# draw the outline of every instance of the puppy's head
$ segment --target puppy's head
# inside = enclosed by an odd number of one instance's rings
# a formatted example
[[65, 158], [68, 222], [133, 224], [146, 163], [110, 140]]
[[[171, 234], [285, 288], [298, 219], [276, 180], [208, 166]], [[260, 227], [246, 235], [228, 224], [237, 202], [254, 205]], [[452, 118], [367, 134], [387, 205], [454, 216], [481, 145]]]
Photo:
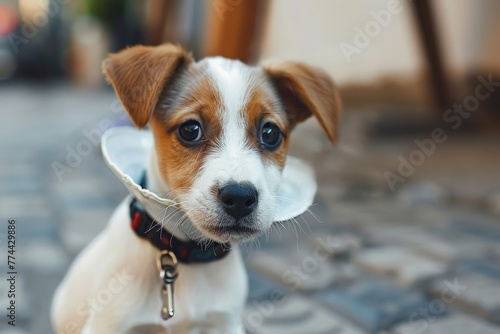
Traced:
[[208, 58], [195, 62], [188, 53], [178, 46], [167, 44], [156, 47], [136, 46], [110, 56], [103, 64], [105, 73], [135, 125], [140, 128], [149, 124], [154, 136], [159, 171], [164, 181], [191, 221], [207, 238], [222, 242], [242, 240], [266, 230], [273, 222], [278, 189], [287, 154], [289, 136], [295, 126], [312, 115], [316, 116], [331, 142], [335, 141], [340, 111], [340, 101], [332, 80], [321, 70], [297, 62], [268, 63], [258, 67], [251, 67], [237, 61], [220, 58]]

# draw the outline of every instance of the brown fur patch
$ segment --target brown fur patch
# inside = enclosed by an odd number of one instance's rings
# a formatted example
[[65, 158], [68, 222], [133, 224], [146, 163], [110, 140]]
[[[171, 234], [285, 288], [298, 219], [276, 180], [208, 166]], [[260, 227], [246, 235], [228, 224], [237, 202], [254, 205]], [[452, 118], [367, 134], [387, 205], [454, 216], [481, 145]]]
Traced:
[[161, 93], [164, 87], [174, 76], [179, 68], [193, 62], [190, 54], [180, 47], [172, 44], [166, 44], [156, 47], [136, 46], [128, 48], [116, 54], [110, 54], [108, 58], [103, 62], [103, 70], [109, 81], [113, 86], [118, 96], [135, 125], [140, 128], [144, 127], [150, 118], [156, 106]]
[[[285, 162], [288, 149], [288, 140], [290, 129], [288, 120], [281, 107], [275, 100], [266, 86], [260, 85], [256, 85], [252, 90], [247, 104], [245, 110], [247, 137], [250, 143], [260, 151], [265, 162], [272, 163], [283, 169]], [[282, 142], [276, 150], [272, 151], [263, 148], [259, 140], [261, 125], [268, 121], [274, 123], [280, 128], [283, 134]]]
[[[178, 196], [186, 192], [192, 185], [208, 153], [216, 146], [222, 130], [220, 120], [217, 116], [217, 111], [222, 103], [220, 97], [207, 76], [203, 74], [203, 69], [195, 66], [187, 70], [183, 76], [174, 86], [169, 88], [159, 105], [150, 123], [155, 139], [155, 143], [158, 159], [160, 172], [164, 180], [172, 191], [174, 196]], [[188, 120], [196, 120], [202, 125], [203, 137], [198, 144], [188, 146], [181, 142], [177, 133], [178, 126]]]
[[323, 71], [311, 66], [296, 62], [281, 62], [279, 63], [268, 63], [263, 65], [264, 69], [268, 74], [275, 85], [289, 115], [292, 127], [305, 120], [312, 115], [315, 116], [326, 133], [331, 142], [335, 142], [338, 135], [338, 128], [341, 110], [341, 101], [337, 90], [331, 78]]

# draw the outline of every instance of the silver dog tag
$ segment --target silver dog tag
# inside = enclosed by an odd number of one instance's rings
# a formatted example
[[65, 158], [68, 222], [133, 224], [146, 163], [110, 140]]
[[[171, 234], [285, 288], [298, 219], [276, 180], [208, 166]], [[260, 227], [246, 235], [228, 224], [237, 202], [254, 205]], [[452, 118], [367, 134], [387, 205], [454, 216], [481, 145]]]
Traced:
[[160, 277], [162, 281], [162, 287], [161, 292], [162, 304], [161, 315], [164, 320], [168, 320], [174, 316], [174, 294], [173, 285], [178, 276], [177, 267], [177, 260], [175, 256], [172, 252], [166, 251], [162, 251], [158, 258], [157, 264], [160, 271]]
[[168, 320], [174, 316], [174, 309], [173, 288], [173, 284], [178, 275], [176, 271], [165, 270], [163, 275], [163, 279], [165, 283], [162, 288], [162, 304], [163, 302], [161, 314], [164, 320]]

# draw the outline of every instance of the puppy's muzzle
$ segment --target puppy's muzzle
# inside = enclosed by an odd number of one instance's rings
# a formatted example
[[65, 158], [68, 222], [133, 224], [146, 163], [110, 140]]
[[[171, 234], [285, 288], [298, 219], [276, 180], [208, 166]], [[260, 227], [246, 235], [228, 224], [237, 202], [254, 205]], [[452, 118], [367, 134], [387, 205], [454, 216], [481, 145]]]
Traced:
[[258, 201], [258, 193], [256, 189], [253, 185], [246, 183], [239, 184], [235, 183], [231, 183], [219, 189], [219, 202], [224, 211], [232, 217], [238, 222], [242, 218], [249, 215], [257, 207]]

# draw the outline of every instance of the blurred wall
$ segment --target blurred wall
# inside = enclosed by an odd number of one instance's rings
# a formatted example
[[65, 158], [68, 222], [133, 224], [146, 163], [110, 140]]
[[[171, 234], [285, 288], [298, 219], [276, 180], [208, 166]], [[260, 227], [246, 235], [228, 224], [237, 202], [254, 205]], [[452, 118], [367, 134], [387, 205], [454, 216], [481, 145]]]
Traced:
[[[272, 57], [301, 60], [325, 68], [341, 86], [347, 107], [369, 104], [403, 105], [426, 111], [432, 103], [428, 73], [412, 10], [412, 2], [408, 0], [314, 0], [310, 1], [294, 0], [270, 0], [266, 31], [262, 48], [262, 58]], [[437, 32], [453, 99], [458, 99], [467, 93], [466, 78], [476, 78], [477, 73], [500, 73], [500, 0], [436, 0], [431, 2], [436, 15]]]
[[392, 14], [389, 22], [386, 27], [381, 27], [380, 32], [373, 37], [368, 36], [370, 40], [367, 46], [359, 49], [359, 53], [346, 58], [340, 47], [344, 43], [356, 46], [354, 39], [357, 34], [357, 28], [363, 31], [370, 22], [375, 21], [371, 12], [388, 11], [388, 0], [316, 0], [312, 1], [292, 0], [272, 0], [269, 10], [267, 32], [262, 51], [262, 58], [275, 57], [302, 60], [323, 67], [333, 75], [339, 83], [354, 82], [369, 82], [388, 75], [412, 75], [421, 70], [421, 57], [409, 6], [404, 0], [399, 14]]
[[441, 0], [434, 1], [436, 10], [439, 14], [440, 31], [442, 38], [443, 48], [447, 61], [448, 68], [452, 74], [465, 75], [470, 71], [493, 72], [500, 73], [500, 1], [496, 0]]

